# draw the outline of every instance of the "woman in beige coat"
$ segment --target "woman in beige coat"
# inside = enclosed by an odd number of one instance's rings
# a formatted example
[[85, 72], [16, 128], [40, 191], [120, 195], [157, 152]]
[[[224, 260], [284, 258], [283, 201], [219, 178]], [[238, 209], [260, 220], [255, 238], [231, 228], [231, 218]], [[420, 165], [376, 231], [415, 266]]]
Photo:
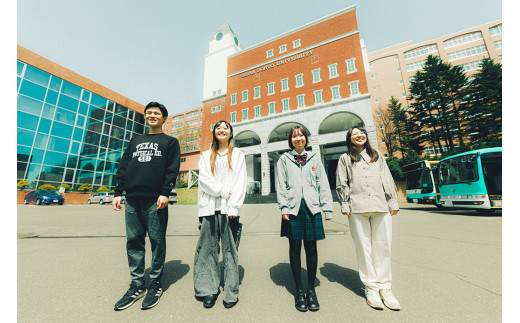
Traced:
[[392, 216], [398, 213], [397, 191], [384, 157], [372, 148], [368, 140], [366, 131], [358, 126], [348, 130], [346, 141], [348, 151], [340, 157], [336, 174], [336, 189], [341, 206], [342, 213], [348, 215], [349, 224], [356, 251], [360, 278], [365, 286], [365, 294], [368, 305], [376, 309], [383, 310], [383, 304], [393, 310], [400, 310], [400, 305], [391, 290], [391, 256]]

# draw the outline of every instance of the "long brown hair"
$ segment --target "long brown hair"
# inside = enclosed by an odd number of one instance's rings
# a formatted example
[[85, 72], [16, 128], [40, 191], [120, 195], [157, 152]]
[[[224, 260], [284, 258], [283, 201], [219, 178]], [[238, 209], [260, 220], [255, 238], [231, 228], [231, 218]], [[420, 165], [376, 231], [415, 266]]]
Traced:
[[361, 131], [366, 135], [367, 139], [364, 145], [364, 147], [370, 157], [370, 163], [377, 161], [379, 157], [377, 151], [372, 148], [369, 142], [368, 135], [366, 130], [360, 127], [352, 127], [347, 133], [346, 137], [347, 153], [351, 157], [352, 162], [356, 162], [360, 161], [361, 157], [358, 151], [354, 146], [352, 142], [352, 133], [355, 128]]
[[211, 148], [210, 164], [212, 175], [215, 175], [215, 164], [219, 148], [219, 142], [216, 136], [216, 130], [219, 125], [223, 123], [230, 129], [230, 137], [228, 140], [228, 161], [229, 169], [232, 170], [232, 160], [233, 138], [233, 128], [226, 120], [221, 120], [214, 124], [213, 131], [213, 140]]

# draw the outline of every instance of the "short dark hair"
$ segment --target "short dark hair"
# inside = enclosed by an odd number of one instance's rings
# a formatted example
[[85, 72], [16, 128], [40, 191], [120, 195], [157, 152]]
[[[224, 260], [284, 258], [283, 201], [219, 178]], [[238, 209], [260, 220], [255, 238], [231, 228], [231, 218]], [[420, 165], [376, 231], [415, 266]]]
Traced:
[[144, 114], [146, 114], [146, 110], [153, 107], [154, 108], [158, 108], [161, 112], [163, 116], [163, 118], [166, 118], [168, 116], [168, 112], [164, 105], [157, 102], [151, 101], [153, 102], [148, 103], [145, 108], [144, 110]]
[[294, 149], [294, 147], [292, 143], [292, 138], [294, 131], [300, 131], [304, 136], [306, 140], [305, 146], [306, 148], [309, 142], [308, 137], [308, 135], [305, 129], [301, 126], [295, 126], [293, 127], [292, 127], [289, 133], [288, 142], [291, 149]]

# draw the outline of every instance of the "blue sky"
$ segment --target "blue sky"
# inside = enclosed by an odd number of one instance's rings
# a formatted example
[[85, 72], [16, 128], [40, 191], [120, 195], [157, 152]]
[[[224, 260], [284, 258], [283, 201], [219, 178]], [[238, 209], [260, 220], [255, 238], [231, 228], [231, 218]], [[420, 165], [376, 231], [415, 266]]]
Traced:
[[[208, 40], [221, 25], [227, 21], [245, 48], [357, 3], [350, 1], [329, 0], [320, 2], [307, 0], [291, 1], [268, 0], [251, 2], [240, 0], [217, 1], [199, 0], [185, 1], [87, 0], [19, 0], [17, 8], [17, 43], [47, 58], [142, 104], [153, 100], [165, 104], [171, 114], [201, 106], [203, 85], [204, 56], [208, 51]], [[502, 18], [502, 3], [496, 0], [418, 1], [407, 0], [387, 1], [365, 0], [357, 4], [357, 14], [359, 29], [369, 52], [411, 39], [416, 43]]]
[[19, 0], [17, 8], [17, 43], [47, 58], [142, 104], [153, 100], [165, 104], [171, 114], [202, 106], [204, 56], [208, 51], [208, 40], [221, 25], [227, 21], [238, 36], [244, 48], [248, 47], [347, 7], [356, 4], [359, 29], [369, 52], [411, 39], [416, 43], [502, 18], [502, 3], [496, 0], [443, 0], [433, 1], [409, 0], [387, 1], [365, 0], [358, 3], [338, 0], [316, 1], [305, 0], [293, 1], [268, 0], [251, 2], [242, 0], [215, 1], [201, 0], [184, 1], [88, 0]]

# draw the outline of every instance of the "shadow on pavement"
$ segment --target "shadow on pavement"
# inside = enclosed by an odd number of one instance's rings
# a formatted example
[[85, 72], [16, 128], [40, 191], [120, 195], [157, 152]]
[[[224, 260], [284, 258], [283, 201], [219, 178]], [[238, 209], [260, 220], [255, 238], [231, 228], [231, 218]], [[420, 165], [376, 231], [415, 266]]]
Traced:
[[[180, 260], [172, 260], [174, 261], [169, 261], [165, 263], [164, 267], [161, 281], [164, 292], [169, 288], [169, 286], [175, 283], [187, 274], [190, 270], [190, 266], [186, 264], [182, 264]], [[145, 277], [149, 277], [150, 268], [147, 268], [145, 272]]]
[[[224, 277], [223, 262], [221, 261], [220, 260], [219, 264], [221, 276], [221, 283], [220, 285], [223, 289], [224, 287]], [[239, 266], [239, 286], [240, 284], [241, 286], [244, 275], [245, 272], [243, 267], [240, 264]]]
[[319, 269], [321, 275], [325, 277], [331, 282], [336, 282], [342, 285], [350, 290], [360, 297], [365, 297], [364, 292], [364, 285], [360, 280], [358, 272], [349, 268], [342, 267], [338, 265], [331, 263], [324, 263], [324, 266]]
[[[294, 277], [293, 279], [291, 268], [289, 263], [280, 263], [270, 268], [270, 276], [272, 280], [276, 285], [285, 287], [288, 292], [292, 295], [294, 295], [295, 291]], [[301, 271], [302, 288], [304, 291], [307, 290], [307, 273], [306, 269], [302, 268]], [[320, 286], [320, 281], [316, 276], [315, 287]], [[305, 258], [301, 260], [305, 263]]]

